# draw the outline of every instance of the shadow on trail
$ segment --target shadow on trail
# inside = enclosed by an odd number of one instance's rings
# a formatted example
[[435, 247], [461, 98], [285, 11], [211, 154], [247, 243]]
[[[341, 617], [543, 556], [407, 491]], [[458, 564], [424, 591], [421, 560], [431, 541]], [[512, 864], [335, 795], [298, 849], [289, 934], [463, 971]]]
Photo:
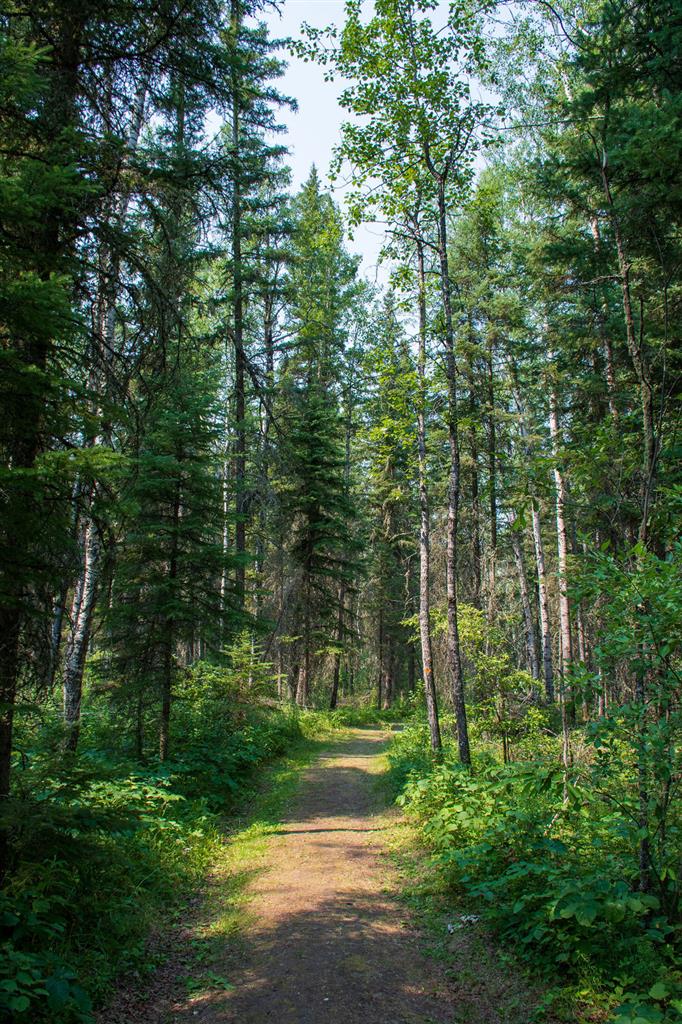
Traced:
[[[282, 826], [291, 823], [301, 824], [315, 819], [326, 818], [343, 819], [369, 816], [384, 808], [387, 801], [385, 793], [379, 792], [379, 781], [384, 777], [377, 768], [379, 756], [385, 751], [388, 742], [384, 733], [370, 733], [361, 737], [340, 742], [321, 753], [318, 759], [306, 772], [296, 800], [281, 820]], [[353, 764], [343, 764], [350, 760]]]
[[[286, 915], [274, 928], [262, 925], [251, 930], [244, 952], [245, 972], [239, 971], [235, 991], [213, 992], [197, 997], [172, 1016], [175, 1022], [262, 1024], [273, 1020], [280, 1024], [433, 1024], [453, 1024], [453, 1007], [448, 994], [426, 979], [415, 938], [403, 928], [403, 910], [399, 905], [377, 897], [360, 898], [344, 894], [317, 903], [304, 912]], [[470, 1016], [468, 1020], [483, 1021]]]
[[334, 828], [314, 828], [292, 829], [280, 829], [274, 832], [273, 835], [294, 835], [335, 833], [333, 832], [344, 833], [352, 832], [359, 833], [376, 833], [388, 830], [383, 826], [372, 826], [365, 828], [359, 828], [339, 826]]
[[404, 926], [404, 907], [386, 892], [385, 865], [373, 835], [388, 828], [378, 814], [386, 809], [387, 797], [381, 783], [386, 734], [377, 730], [332, 745], [305, 774], [295, 801], [279, 827], [270, 852], [272, 869], [258, 881], [254, 906], [256, 919], [245, 935], [241, 954], [228, 954], [220, 970], [235, 984], [233, 991], [202, 993], [173, 1011], [176, 1024], [231, 1022], [242, 1024], [403, 1024], [453, 1024], [453, 1005], [442, 977], [426, 965], [420, 954], [415, 933]]

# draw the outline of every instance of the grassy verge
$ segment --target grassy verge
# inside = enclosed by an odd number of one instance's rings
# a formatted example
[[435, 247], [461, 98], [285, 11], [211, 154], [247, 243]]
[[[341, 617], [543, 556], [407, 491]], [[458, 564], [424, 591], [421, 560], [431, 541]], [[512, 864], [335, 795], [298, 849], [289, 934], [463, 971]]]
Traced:
[[[269, 840], [277, 832], [296, 792], [301, 773], [315, 758], [328, 742], [329, 732], [325, 729], [322, 736], [302, 737], [287, 754], [266, 769], [260, 777], [258, 787], [240, 807], [239, 812], [226, 821], [223, 845], [212, 864], [202, 896], [201, 904], [191, 923], [192, 961], [186, 983], [186, 994], [200, 996], [216, 988], [227, 988], [230, 983], [218, 969], [224, 966], [226, 956], [240, 948], [241, 939], [249, 924], [249, 889], [252, 882], [265, 869]], [[187, 922], [181, 912], [180, 925], [186, 929]]]

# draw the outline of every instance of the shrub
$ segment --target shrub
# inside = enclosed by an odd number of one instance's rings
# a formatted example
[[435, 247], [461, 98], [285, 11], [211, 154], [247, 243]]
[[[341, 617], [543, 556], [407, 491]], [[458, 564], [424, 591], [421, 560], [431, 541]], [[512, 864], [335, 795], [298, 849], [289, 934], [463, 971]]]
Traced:
[[[389, 756], [395, 781], [402, 784], [398, 801], [420, 824], [420, 830], [433, 852], [445, 885], [468, 900], [474, 913], [479, 914], [522, 959], [548, 977], [597, 978], [607, 990], [621, 984], [623, 1014], [618, 1020], [673, 1020], [682, 990], [677, 983], [674, 922], [664, 915], [658, 895], [638, 891], [638, 865], [632, 851], [636, 849], [636, 814], [603, 798], [590, 784], [590, 777], [576, 768], [567, 780], [558, 764], [542, 761], [501, 764], [488, 757], [478, 758], [474, 774], [453, 762], [451, 750], [446, 749], [443, 762], [434, 761], [429, 752], [426, 726], [415, 726], [396, 737]], [[654, 1001], [647, 995], [657, 978], [667, 994]], [[611, 779], [611, 789], [618, 789], [617, 779]]]

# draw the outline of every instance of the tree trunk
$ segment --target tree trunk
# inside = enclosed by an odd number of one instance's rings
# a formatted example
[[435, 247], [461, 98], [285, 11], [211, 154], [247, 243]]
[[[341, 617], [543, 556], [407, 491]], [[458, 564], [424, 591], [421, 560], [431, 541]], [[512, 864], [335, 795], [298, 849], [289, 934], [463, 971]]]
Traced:
[[644, 355], [642, 318], [640, 318], [640, 337], [637, 333], [632, 306], [630, 283], [630, 265], [628, 261], [619, 218], [615, 209], [609, 180], [607, 155], [604, 150], [601, 165], [602, 182], [616, 243], [628, 350], [639, 387], [642, 414], [643, 454], [641, 497], [641, 517], [638, 538], [643, 545], [648, 545], [649, 535], [649, 514], [655, 486], [658, 449], [655, 428], [653, 389], [648, 365]]
[[[630, 265], [628, 260], [619, 217], [614, 204], [608, 171], [608, 157], [604, 147], [600, 167], [603, 187], [616, 244], [628, 350], [638, 383], [642, 416], [643, 454], [641, 496], [641, 515], [637, 541], [648, 549], [651, 543], [649, 520], [657, 473], [658, 445], [655, 426], [653, 385], [643, 346], [644, 332], [643, 311], [640, 312], [639, 337], [636, 330], [631, 298], [630, 279]], [[635, 698], [641, 709], [639, 731], [638, 774], [640, 842], [639, 847], [639, 888], [646, 893], [651, 887], [651, 860], [649, 830], [649, 781], [645, 761], [645, 741], [647, 690], [645, 672], [638, 668], [635, 679]]]
[[310, 673], [310, 648], [307, 642], [304, 645], [303, 657], [299, 667], [297, 684], [296, 689], [296, 701], [300, 708], [307, 708], [309, 701]]
[[338, 606], [338, 612], [336, 638], [337, 649], [334, 656], [334, 664], [331, 695], [330, 698], [330, 710], [337, 708], [338, 699], [342, 648], [344, 637], [344, 620], [346, 589], [344, 583], [339, 587]]
[[296, 684], [296, 703], [303, 708], [308, 708], [310, 685], [310, 666], [311, 654], [310, 650], [311, 640], [310, 629], [311, 625], [310, 620], [310, 603], [311, 599], [310, 584], [310, 573], [306, 571], [302, 590], [303, 606], [303, 623], [302, 636], [303, 652], [298, 669], [298, 676]]
[[419, 308], [419, 329], [417, 425], [420, 521], [419, 551], [420, 555], [419, 590], [419, 624], [425, 697], [432, 751], [440, 751], [442, 747], [438, 711], [437, 695], [433, 664], [433, 655], [430, 616], [430, 517], [427, 481], [425, 415], [426, 393], [426, 305], [424, 251], [421, 241], [417, 239], [418, 298]]
[[540, 674], [537, 653], [537, 643], [534, 621], [531, 606], [520, 534], [514, 527], [515, 518], [512, 518], [511, 541], [516, 567], [523, 612], [528, 666], [533, 679], [540, 679]]
[[[232, 156], [234, 163], [232, 206], [232, 277], [233, 299], [233, 340], [235, 355], [235, 423], [234, 472], [236, 521], [235, 526], [235, 598], [238, 611], [243, 609], [245, 600], [246, 560], [245, 486], [246, 468], [246, 428], [244, 320], [243, 272], [241, 243], [242, 239], [242, 203], [241, 172], [239, 167], [241, 138], [241, 105], [237, 66], [233, 73], [232, 123]], [[236, 39], [241, 29], [241, 0], [232, 0], [231, 11], [231, 27]]]
[[482, 559], [480, 528], [480, 506], [478, 468], [478, 448], [474, 422], [475, 410], [475, 404], [472, 396], [471, 420], [468, 439], [472, 464], [471, 477], [471, 506], [472, 528], [472, 567], [473, 583], [472, 604], [476, 609], [481, 609], [482, 571], [481, 573]]
[[451, 297], [451, 286], [448, 262], [445, 182], [442, 174], [438, 180], [438, 245], [442, 300], [445, 325], [445, 362], [448, 392], [448, 431], [450, 455], [450, 475], [448, 499], [447, 534], [447, 619], [448, 625], [447, 654], [451, 680], [451, 689], [457, 727], [458, 748], [460, 761], [467, 766], [471, 763], [458, 626], [457, 569], [457, 538], [460, 492], [460, 460], [458, 430], [458, 390]]
[[[481, 523], [478, 464], [478, 442], [476, 426], [478, 418], [474, 369], [470, 356], [465, 364], [469, 390], [469, 410], [467, 438], [471, 463], [471, 553], [473, 584], [472, 593], [472, 604], [476, 609], [481, 609], [482, 575]], [[467, 315], [469, 347], [472, 353], [474, 349], [474, 335], [471, 311]]]
[[100, 543], [96, 525], [90, 516], [85, 524], [83, 535], [83, 568], [81, 578], [74, 594], [71, 617], [71, 630], [66, 650], [63, 677], [63, 696], [66, 749], [73, 751], [77, 749], [80, 727], [83, 676], [97, 594], [100, 554]]
[[554, 461], [554, 475], [556, 499], [556, 525], [557, 531], [559, 608], [560, 628], [560, 690], [559, 694], [562, 724], [562, 756], [565, 767], [569, 766], [571, 757], [567, 710], [566, 676], [572, 660], [572, 649], [571, 626], [567, 573], [568, 537], [566, 522], [566, 488], [563, 473], [559, 464], [560, 437], [557, 394], [554, 384], [550, 390], [549, 411], [549, 421]]
[[387, 710], [393, 702], [395, 683], [393, 672], [394, 665], [393, 650], [393, 638], [389, 632], [384, 645], [384, 653], [382, 670], [383, 680], [382, 697], [381, 706], [383, 710]]
[[[171, 707], [172, 701], [173, 657], [175, 642], [175, 622], [171, 614], [167, 619], [166, 624], [163, 657], [163, 668], [161, 682], [161, 710], [159, 736], [159, 757], [162, 762], [166, 760], [169, 752]], [[178, 573], [178, 536], [181, 504], [180, 485], [178, 480], [172, 510], [172, 540], [168, 571], [169, 591], [173, 596]]]
[[383, 673], [385, 640], [384, 633], [384, 623], [383, 608], [379, 608], [378, 636], [378, 660], [377, 683], [377, 709], [381, 711], [383, 704], [383, 684], [384, 678]]
[[[607, 397], [610, 414], [615, 427], [619, 422], [619, 414], [617, 402], [617, 388], [612, 341], [608, 329], [608, 302], [605, 289], [602, 288], [601, 304], [598, 315], [598, 329], [604, 352], [605, 368], [605, 377]], [[593, 238], [595, 254], [600, 258], [601, 252], [601, 237], [598, 220], [595, 214], [590, 214], [590, 226]]]
[[414, 646], [411, 642], [408, 647], [407, 664], [407, 690], [408, 694], [412, 694], [415, 690], [416, 672], [416, 655]]
[[48, 674], [48, 688], [52, 688], [55, 682], [59, 663], [62, 639], [62, 633], [68, 593], [68, 586], [64, 584], [53, 605], [52, 623], [50, 634], [50, 658]]
[[549, 609], [549, 600], [547, 584], [546, 566], [540, 516], [537, 502], [532, 498], [532, 516], [534, 545], [538, 586], [538, 602], [540, 619], [543, 672], [546, 699], [549, 703], [553, 703], [555, 698], [552, 644]]
[[487, 398], [488, 430], [487, 434], [488, 452], [490, 535], [489, 569], [488, 576], [488, 619], [490, 625], [494, 623], [496, 612], [496, 578], [497, 556], [497, 465], [494, 378], [493, 353], [492, 339], [489, 339], [486, 362], [487, 380]]
[[[98, 488], [96, 481], [90, 489], [85, 515], [79, 577], [75, 585], [70, 618], [70, 630], [63, 672], [63, 699], [66, 748], [75, 752], [79, 740], [81, 701], [84, 670], [90, 639], [94, 610], [97, 599], [102, 552], [97, 527], [92, 518], [92, 507]], [[94, 360], [91, 376], [91, 390], [99, 395], [100, 405], [104, 405], [111, 395], [116, 339], [116, 304], [118, 293], [120, 259], [110, 246], [103, 246], [100, 258], [97, 304], [97, 321]], [[129, 162], [135, 155], [143, 125], [148, 86], [148, 76], [144, 76], [135, 93], [127, 139], [125, 160]], [[114, 228], [122, 229], [130, 201], [130, 192], [124, 190], [113, 207], [111, 218]], [[111, 424], [103, 421], [100, 442], [111, 445]], [[92, 437], [89, 443], [96, 444], [98, 439]]]

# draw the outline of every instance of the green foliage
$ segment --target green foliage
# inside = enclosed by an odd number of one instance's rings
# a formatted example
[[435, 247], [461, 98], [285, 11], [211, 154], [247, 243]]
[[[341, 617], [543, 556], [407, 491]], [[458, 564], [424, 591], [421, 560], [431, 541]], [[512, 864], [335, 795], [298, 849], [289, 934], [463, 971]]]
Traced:
[[600, 637], [594, 653], [595, 672], [582, 665], [575, 675], [575, 683], [590, 700], [604, 679], [625, 663], [635, 680], [632, 698], [609, 708], [589, 726], [586, 733], [595, 750], [594, 760], [585, 774], [586, 783], [609, 799], [617, 799], [625, 815], [629, 815], [644, 842], [645, 870], [652, 888], [668, 914], [678, 914], [681, 894], [678, 867], [681, 838], [679, 821], [673, 798], [680, 770], [679, 738], [682, 732], [679, 691], [682, 668], [682, 545], [677, 541], [664, 559], [638, 545], [619, 557], [606, 549], [596, 553], [585, 564], [575, 593], [584, 598], [602, 603], [605, 594]]
[[0, 1009], [19, 1023], [44, 1021], [53, 1024], [91, 1020], [90, 1002], [101, 1003], [116, 976], [132, 969], [143, 971], [154, 966], [145, 944], [151, 927], [200, 884], [221, 845], [220, 816], [243, 798], [255, 770], [302, 738], [303, 731], [296, 714], [272, 709], [238, 714], [232, 709], [208, 668], [198, 668], [188, 686], [191, 705], [179, 700], [177, 750], [172, 760], [141, 765], [112, 750], [106, 752], [88, 744], [88, 733], [78, 762], [66, 761], [45, 742], [50, 730], [42, 729], [40, 737], [28, 737], [22, 761], [16, 772], [16, 796], [8, 810], [12, 823], [13, 870], [0, 907], [6, 951], [0, 975]]
[[[446, 749], [443, 762], [435, 762], [430, 754], [426, 726], [417, 725], [396, 736], [389, 755], [393, 777], [401, 789], [398, 800], [417, 821], [441, 869], [444, 885], [465, 897], [472, 912], [481, 915], [522, 960], [549, 977], [568, 976], [609, 991], [619, 984], [624, 1006], [630, 999], [625, 993], [647, 992], [656, 976], [661, 979], [656, 992], [665, 992], [647, 1020], [674, 1020], [674, 1001], [680, 994], [674, 924], [657, 895], [639, 891], [636, 852], [637, 824], [600, 794], [577, 768], [570, 774], [566, 800], [564, 774], [555, 760], [505, 764], [479, 756], [473, 774], [454, 762], [454, 751]], [[617, 1020], [631, 1020], [624, 1008]], [[627, 768], [621, 765], [621, 781]]]

